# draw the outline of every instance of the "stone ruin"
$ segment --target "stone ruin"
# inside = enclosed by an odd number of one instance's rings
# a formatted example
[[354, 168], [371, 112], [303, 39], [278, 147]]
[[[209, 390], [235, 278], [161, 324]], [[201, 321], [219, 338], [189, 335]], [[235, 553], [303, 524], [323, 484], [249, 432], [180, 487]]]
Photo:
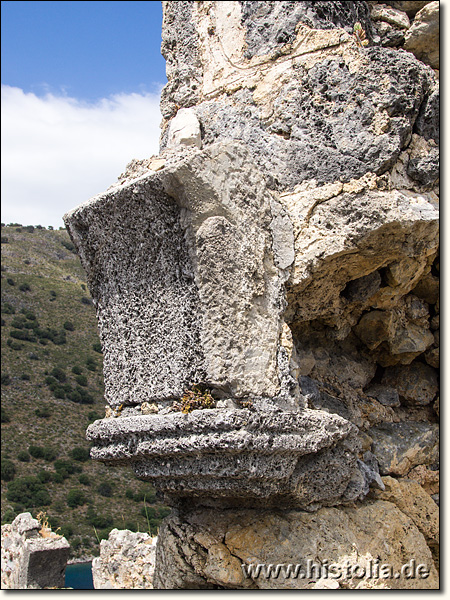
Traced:
[[64, 588], [66, 566], [69, 556], [70, 546], [67, 540], [42, 524], [29, 513], [22, 513], [17, 516], [11, 524], [2, 525], [1, 572], [1, 579], [2, 589], [41, 589]]
[[[341, 561], [355, 544], [399, 564], [412, 558], [415, 548], [430, 569], [427, 581], [390, 581], [388, 587], [437, 587], [437, 531], [423, 524], [423, 510], [434, 524], [437, 518], [438, 420], [439, 312], [438, 193], [439, 93], [436, 57], [415, 51], [413, 26], [435, 19], [437, 3], [304, 2], [231, 2], [164, 2], [162, 53], [166, 57], [168, 82], [161, 95], [163, 117], [160, 156], [132, 162], [114, 186], [65, 215], [65, 223], [85, 267], [96, 308], [103, 347], [107, 416], [88, 427], [92, 458], [114, 465], [131, 464], [138, 477], [152, 482], [174, 508], [161, 530], [156, 553], [155, 587], [163, 589], [241, 589], [311, 587], [317, 580], [273, 581], [244, 578], [240, 563], [285, 561], [316, 538], [325, 548], [329, 535], [311, 526], [316, 521], [333, 531], [348, 523], [336, 561]], [[187, 390], [212, 398], [212, 405], [190, 412], [180, 410], [180, 399]], [[421, 498], [422, 512], [408, 507], [411, 497]], [[414, 532], [414, 541], [406, 544], [401, 526]], [[374, 543], [381, 528], [385, 537], [383, 548]], [[352, 580], [338, 583], [342, 587], [362, 586]], [[366, 583], [366, 587], [387, 587], [382, 582]], [[246, 542], [236, 538], [248, 527]], [[400, 48], [407, 38], [409, 51]], [[383, 523], [397, 524], [388, 531]]]

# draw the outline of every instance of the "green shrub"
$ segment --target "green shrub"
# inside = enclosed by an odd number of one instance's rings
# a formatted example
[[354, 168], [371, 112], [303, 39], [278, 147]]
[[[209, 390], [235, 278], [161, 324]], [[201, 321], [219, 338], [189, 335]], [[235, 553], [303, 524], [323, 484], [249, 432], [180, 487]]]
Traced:
[[67, 497], [67, 505], [72, 508], [76, 508], [77, 506], [81, 506], [87, 502], [86, 498], [83, 491], [79, 489], [71, 489]]
[[30, 291], [31, 289], [30, 285], [26, 282], [19, 286], [19, 290], [25, 292]]
[[61, 472], [65, 472], [69, 474], [70, 475], [82, 471], [81, 467], [69, 461], [63, 459], [59, 459], [54, 462], [54, 467], [56, 471]]
[[63, 240], [61, 240], [61, 244], [68, 250], [71, 252], [76, 253], [76, 249], [73, 243], [69, 241]]
[[34, 445], [30, 445], [28, 450], [30, 454], [33, 458], [40, 459], [44, 458], [44, 451], [43, 447], [38, 446]]
[[36, 317], [35, 314], [28, 310], [24, 310], [23, 314], [25, 315], [26, 319], [33, 321], [36, 321]]
[[111, 497], [113, 494], [113, 489], [110, 483], [106, 482], [102, 482], [97, 488], [97, 492], [101, 495], [105, 497]]
[[11, 381], [11, 378], [9, 374], [5, 373], [3, 374], [1, 374], [1, 385], [10, 385]]
[[1, 308], [1, 312], [4, 314], [15, 314], [15, 309], [10, 303], [6, 302], [2, 304]]
[[75, 328], [74, 327], [73, 323], [70, 321], [66, 321], [63, 326], [67, 331], [74, 331]]
[[8, 482], [13, 480], [15, 476], [16, 470], [15, 466], [13, 462], [9, 460], [2, 460], [1, 463], [1, 480]]
[[10, 422], [10, 418], [8, 414], [7, 414], [5, 409], [2, 405], [1, 410], [1, 423], [8, 423]]
[[97, 365], [97, 364], [94, 358], [90, 357], [88, 357], [86, 361], [86, 366], [88, 370], [92, 371], [96, 371]]
[[131, 499], [129, 500], [134, 500], [134, 491], [129, 488], [127, 488], [125, 494], [126, 498]]
[[79, 375], [77, 376], [76, 376], [75, 380], [78, 385], [85, 387], [87, 387], [88, 383], [87, 377], [84, 375]]
[[88, 475], [83, 473], [83, 474], [80, 475], [78, 479], [80, 483], [84, 485], [89, 486], [91, 483], [90, 479]]
[[52, 480], [52, 474], [48, 471], [42, 470], [37, 473], [37, 477], [42, 483], [46, 483]]
[[90, 456], [89, 450], [83, 447], [76, 447], [71, 450], [70, 455], [74, 460], [82, 462], [89, 460]]
[[25, 317], [21, 315], [17, 316], [15, 316], [11, 322], [11, 326], [14, 328], [19, 329], [23, 329], [25, 325], [26, 321]]
[[58, 367], [54, 367], [50, 373], [50, 375], [62, 383], [66, 381], [67, 377], [63, 369], [62, 369]]
[[113, 519], [111, 516], [107, 516], [96, 514], [92, 507], [89, 507], [87, 511], [86, 518], [88, 524], [98, 529], [104, 529], [113, 526]]
[[65, 399], [66, 395], [65, 391], [64, 390], [61, 386], [55, 386], [51, 388], [54, 396], [58, 399]]
[[142, 516], [143, 516], [150, 519], [150, 518], [154, 518], [158, 516], [157, 508], [150, 506], [146, 506], [142, 507], [141, 512]]
[[7, 346], [9, 347], [13, 350], [19, 350], [23, 349], [23, 344], [21, 344], [12, 340], [11, 338], [8, 338], [7, 342]]
[[92, 346], [93, 350], [96, 352], [101, 354], [102, 352], [102, 346], [100, 342], [95, 342]]
[[31, 445], [28, 450], [32, 457], [38, 459], [43, 459], [48, 462], [52, 462], [57, 457], [58, 453], [56, 449], [48, 446], [44, 447], [37, 446], [35, 445]]
[[59, 471], [57, 472], [53, 472], [52, 475], [52, 481], [58, 484], [63, 483], [64, 480], [69, 477], [69, 474], [65, 472], [63, 473]]
[[15, 286], [15, 282], [12, 278], [8, 278], [7, 281], [8, 284], [12, 286]]
[[82, 370], [81, 367], [77, 366], [73, 366], [75, 367], [72, 367], [72, 373], [76, 375], [78, 375], [82, 374]]
[[[81, 302], [86, 305], [92, 305], [92, 300], [89, 298], [85, 296], [84, 295], [81, 299]], [[14, 285], [13, 283], [12, 285]]]
[[91, 423], [102, 418], [101, 414], [100, 416], [96, 411], [90, 411], [87, 416], [88, 416], [89, 423]]
[[4, 243], [9, 243], [9, 238], [6, 236], [1, 236], [1, 241], [2, 245]]
[[29, 462], [30, 460], [30, 454], [25, 450], [23, 450], [18, 453], [17, 458], [22, 462]]
[[9, 484], [6, 496], [12, 502], [17, 502], [26, 507], [34, 507], [47, 506], [52, 502], [49, 494], [43, 483], [35, 477], [29, 476], [22, 477], [17, 478]]
[[37, 342], [37, 340], [36, 336], [32, 334], [29, 330], [18, 330], [14, 329], [10, 331], [10, 337], [24, 341], [28, 341], [33, 343]]
[[25, 373], [23, 373], [20, 378], [22, 379], [20, 380], [26, 381], [30, 381], [31, 379], [30, 375]]
[[50, 292], [50, 301], [54, 301], [56, 299], [57, 295], [56, 291], [52, 290]]
[[71, 538], [71, 537], [73, 534], [73, 528], [71, 525], [67, 524], [63, 524], [60, 529], [59, 533], [67, 539]]

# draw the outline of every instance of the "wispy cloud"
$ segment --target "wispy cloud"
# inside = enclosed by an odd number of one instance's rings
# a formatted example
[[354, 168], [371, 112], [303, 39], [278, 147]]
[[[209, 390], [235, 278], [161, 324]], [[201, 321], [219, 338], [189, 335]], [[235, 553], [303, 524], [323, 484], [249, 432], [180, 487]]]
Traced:
[[61, 218], [64, 213], [98, 193], [105, 191], [117, 178], [131, 158], [145, 158], [158, 153], [161, 115], [159, 109], [159, 96], [155, 94], [123, 94], [104, 99], [94, 104], [88, 104], [73, 98], [48, 94], [42, 98], [30, 93], [25, 93], [19, 88], [2, 85], [1, 91], [2, 111], [2, 221], [58, 226], [63, 224]]

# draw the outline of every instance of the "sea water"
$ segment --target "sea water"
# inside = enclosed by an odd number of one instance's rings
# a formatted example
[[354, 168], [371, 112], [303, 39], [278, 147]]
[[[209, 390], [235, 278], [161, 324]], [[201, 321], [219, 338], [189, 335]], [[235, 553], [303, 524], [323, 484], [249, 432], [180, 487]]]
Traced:
[[65, 575], [65, 588], [82, 589], [94, 589], [92, 574], [92, 565], [91, 561], [86, 563], [80, 563], [67, 565]]

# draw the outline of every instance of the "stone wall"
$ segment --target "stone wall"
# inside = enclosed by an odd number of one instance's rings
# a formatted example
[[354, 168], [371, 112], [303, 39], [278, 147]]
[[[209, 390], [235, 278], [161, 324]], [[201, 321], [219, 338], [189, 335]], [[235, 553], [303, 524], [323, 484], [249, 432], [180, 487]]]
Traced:
[[[439, 349], [439, 75], [437, 2], [232, 2], [164, 2], [163, 45], [169, 79], [160, 99], [163, 118], [160, 156], [132, 162], [111, 188], [65, 216], [67, 227], [83, 261], [97, 309], [104, 351], [107, 416], [89, 427], [93, 458], [112, 464], [132, 464], [138, 477], [152, 481], [175, 509], [160, 530], [153, 587], [162, 589], [355, 588], [436, 589], [438, 559], [439, 404], [438, 387]], [[392, 578], [346, 576], [326, 581], [321, 574], [305, 578], [246, 576], [241, 564], [306, 562], [318, 558], [341, 566], [380, 559], [397, 571], [411, 560], [424, 565], [428, 577]]]

